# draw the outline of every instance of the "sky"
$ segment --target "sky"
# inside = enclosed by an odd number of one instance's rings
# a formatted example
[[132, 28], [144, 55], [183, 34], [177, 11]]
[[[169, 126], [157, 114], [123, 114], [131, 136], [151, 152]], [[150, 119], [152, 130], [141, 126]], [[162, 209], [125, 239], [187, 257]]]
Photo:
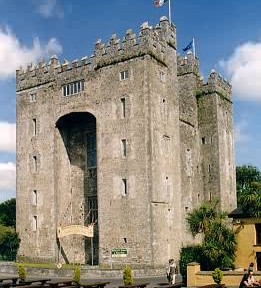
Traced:
[[[44, 59], [47, 63], [51, 55], [57, 54], [61, 63], [65, 60], [71, 61], [92, 55], [95, 43], [99, 38], [106, 44], [113, 34], [117, 33], [118, 38], [122, 39], [128, 29], [132, 29], [137, 35], [142, 23], [147, 22], [154, 27], [162, 16], [168, 16], [168, 3], [159, 8], [154, 5], [153, 0], [95, 0], [0, 0], [0, 172], [0, 202], [15, 197], [16, 157], [15, 151], [16, 117], [16, 102], [15, 71], [20, 67]], [[194, 36], [197, 56], [200, 60], [200, 69], [205, 81], [213, 68], [233, 85], [233, 99], [234, 123], [236, 154], [236, 165], [254, 165], [261, 171], [261, 133], [260, 129], [261, 117], [261, 36], [261, 0], [170, 0], [171, 4], [171, 20], [176, 25], [177, 33], [178, 52], [182, 55], [182, 48], [186, 47]]]

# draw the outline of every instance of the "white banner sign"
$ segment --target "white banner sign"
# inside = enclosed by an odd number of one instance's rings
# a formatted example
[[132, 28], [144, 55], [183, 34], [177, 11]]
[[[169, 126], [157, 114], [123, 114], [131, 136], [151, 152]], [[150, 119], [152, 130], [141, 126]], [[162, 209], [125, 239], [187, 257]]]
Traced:
[[58, 227], [57, 231], [57, 235], [59, 239], [60, 238], [71, 235], [83, 235], [87, 237], [93, 237], [93, 224], [91, 224], [87, 226], [79, 225], [71, 225], [63, 227]]

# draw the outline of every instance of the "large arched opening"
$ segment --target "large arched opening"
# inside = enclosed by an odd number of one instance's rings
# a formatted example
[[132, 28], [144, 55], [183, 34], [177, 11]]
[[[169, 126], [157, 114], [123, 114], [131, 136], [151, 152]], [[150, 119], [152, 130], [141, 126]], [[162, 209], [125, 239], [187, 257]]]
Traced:
[[55, 161], [56, 196], [57, 210], [57, 227], [65, 227], [71, 225], [82, 225], [86, 226], [94, 223], [94, 237], [90, 238], [79, 235], [74, 235], [58, 240], [58, 261], [69, 263], [86, 263], [92, 265], [98, 265], [99, 250], [98, 205], [97, 194], [97, 169], [96, 120], [95, 116], [87, 112], [73, 112], [60, 117], [56, 123], [57, 131]]

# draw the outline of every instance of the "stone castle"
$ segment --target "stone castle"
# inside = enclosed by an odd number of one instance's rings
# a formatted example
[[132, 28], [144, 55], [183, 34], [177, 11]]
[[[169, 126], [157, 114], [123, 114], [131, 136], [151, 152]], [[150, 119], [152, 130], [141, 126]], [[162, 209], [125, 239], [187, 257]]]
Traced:
[[[20, 259], [42, 262], [83, 263], [108, 267], [122, 267], [127, 263], [135, 267], [163, 267], [171, 257], [178, 259], [181, 246], [191, 244], [193, 240], [188, 233], [185, 220], [187, 213], [204, 202], [219, 199], [220, 210], [232, 211], [236, 206], [235, 171], [231, 85], [213, 70], [205, 83], [200, 75], [198, 59], [190, 52], [184, 57], [177, 56], [176, 28], [163, 16], [155, 27], [142, 23], [138, 37], [129, 29], [121, 42], [114, 34], [106, 45], [99, 40], [92, 56], [61, 64], [55, 56], [48, 62], [17, 70], [17, 230], [21, 239], [19, 254]], [[79, 231], [88, 225], [94, 229], [92, 237], [86, 237]], [[65, 237], [59, 237], [58, 231], [67, 227], [71, 232]]]

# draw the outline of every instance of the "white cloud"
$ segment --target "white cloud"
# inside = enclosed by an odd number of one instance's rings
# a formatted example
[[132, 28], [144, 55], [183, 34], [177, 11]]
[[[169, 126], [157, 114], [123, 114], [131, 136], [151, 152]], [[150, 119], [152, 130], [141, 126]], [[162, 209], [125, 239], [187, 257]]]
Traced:
[[16, 150], [16, 124], [14, 123], [0, 122], [0, 136], [1, 134], [0, 143], [0, 152], [15, 152]]
[[15, 76], [15, 71], [21, 66], [26, 66], [27, 64], [34, 63], [38, 60], [48, 55], [54, 54], [58, 54], [62, 52], [62, 46], [58, 42], [56, 38], [51, 38], [47, 44], [43, 45], [40, 42], [38, 38], [34, 39], [32, 47], [28, 47], [21, 44], [17, 38], [11, 32], [8, 28], [4, 29], [0, 28], [0, 78], [4, 79], [8, 77], [12, 77]]
[[235, 124], [235, 130], [234, 128], [235, 134], [235, 141], [237, 145], [249, 143], [248, 142], [251, 140], [249, 135], [247, 131], [247, 125], [248, 125], [246, 121], [245, 120], [241, 120], [241, 121]]
[[233, 53], [227, 60], [223, 60], [219, 63], [224, 69], [229, 78], [233, 88], [233, 94], [240, 99], [245, 100], [254, 100], [261, 101], [261, 43], [248, 42], [239, 46], [235, 49]]
[[16, 167], [15, 163], [9, 162], [7, 163], [0, 163], [0, 193], [2, 193], [6, 191], [15, 191], [16, 185]]
[[57, 4], [57, 0], [44, 0], [44, 3], [40, 4], [38, 8], [38, 12], [44, 17], [46, 18], [55, 17], [63, 17], [64, 15], [63, 11], [61, 9]]

